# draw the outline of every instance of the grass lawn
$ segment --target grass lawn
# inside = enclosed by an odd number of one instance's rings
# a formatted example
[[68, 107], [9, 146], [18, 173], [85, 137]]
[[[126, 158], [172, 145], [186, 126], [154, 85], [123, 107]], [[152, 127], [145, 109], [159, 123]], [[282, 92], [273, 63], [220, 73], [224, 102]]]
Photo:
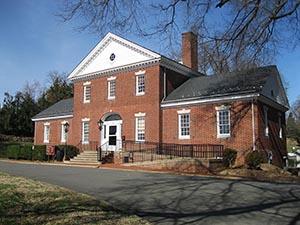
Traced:
[[0, 172], [0, 224], [6, 225], [13, 224], [26, 224], [30, 225], [37, 224], [87, 224], [91, 224], [136, 225], [149, 224], [149, 223], [134, 215], [128, 215], [110, 207], [105, 203], [86, 195], [74, 192], [64, 188], [24, 178], [12, 176]]

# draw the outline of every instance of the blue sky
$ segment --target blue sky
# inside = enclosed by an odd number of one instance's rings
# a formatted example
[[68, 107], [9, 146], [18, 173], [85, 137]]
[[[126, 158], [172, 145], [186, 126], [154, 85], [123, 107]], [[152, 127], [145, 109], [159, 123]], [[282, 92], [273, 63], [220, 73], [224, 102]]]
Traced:
[[[4, 92], [14, 93], [22, 88], [26, 82], [38, 81], [42, 84], [46, 83], [47, 75], [50, 71], [55, 70], [61, 72], [70, 72], [102, 37], [88, 32], [80, 33], [75, 30], [73, 24], [62, 23], [59, 18], [55, 16], [58, 10], [57, 1], [45, 0], [38, 0], [34, 1], [26, 0], [6, 0], [0, 1], [0, 26], [1, 28], [0, 39], [0, 102], [2, 103]], [[288, 96], [291, 103], [295, 101], [300, 94], [300, 49], [299, 47], [292, 51], [282, 50], [273, 64], [277, 64], [279, 69], [288, 85]], [[164, 53], [157, 40], [146, 39], [146, 40], [132, 34], [133, 35], [125, 35], [124, 37], [156, 51]], [[179, 33], [178, 38], [181, 38]]]

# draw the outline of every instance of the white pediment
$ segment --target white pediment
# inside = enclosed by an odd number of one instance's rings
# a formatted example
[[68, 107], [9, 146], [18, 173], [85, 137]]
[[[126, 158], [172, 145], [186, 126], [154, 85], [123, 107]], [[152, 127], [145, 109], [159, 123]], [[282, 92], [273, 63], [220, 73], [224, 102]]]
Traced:
[[141, 62], [145, 62], [153, 60], [160, 58], [160, 55], [154, 52], [149, 50], [129, 41], [111, 33], [108, 33], [96, 46], [82, 61], [71, 73], [68, 78], [72, 80], [78, 78], [84, 77], [86, 75], [91, 74], [98, 73], [102, 71], [108, 71], [111, 69], [118, 68], [135, 64]]

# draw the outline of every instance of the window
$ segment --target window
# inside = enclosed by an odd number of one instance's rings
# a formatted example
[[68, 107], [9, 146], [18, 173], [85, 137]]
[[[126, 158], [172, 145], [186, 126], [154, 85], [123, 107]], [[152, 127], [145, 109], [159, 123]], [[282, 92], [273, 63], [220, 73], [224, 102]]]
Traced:
[[139, 114], [135, 114], [136, 118], [136, 141], [145, 141], [145, 113], [137, 113]]
[[140, 71], [136, 73], [136, 95], [144, 95], [145, 93], [145, 71]]
[[265, 132], [265, 136], [268, 137], [269, 135], [268, 119], [268, 109], [265, 105], [263, 109], [264, 111], [264, 121], [265, 129], [264, 127]]
[[65, 123], [67, 123], [67, 121], [65, 121], [61, 123], [61, 141], [62, 143], [66, 143], [67, 139], [67, 132], [65, 130]]
[[44, 126], [44, 143], [49, 143], [50, 135], [50, 123], [45, 123]]
[[91, 99], [91, 85], [90, 87], [91, 82], [86, 82], [82, 85], [84, 85], [84, 97], [83, 102], [86, 103], [90, 103]]
[[115, 99], [116, 83], [115, 77], [110, 77], [112, 78], [108, 78], [108, 99]]
[[283, 138], [282, 131], [282, 126], [281, 119], [281, 115], [279, 114], [278, 122], [279, 124], [278, 123], [279, 129], [279, 138]]
[[84, 144], [88, 144], [89, 142], [89, 120], [87, 119], [83, 119], [82, 126], [82, 143]]
[[230, 111], [228, 106], [222, 106], [220, 107], [216, 107], [217, 113], [217, 137], [219, 138], [223, 138], [230, 137]]
[[179, 139], [190, 139], [190, 110], [181, 110], [179, 112], [178, 110], [178, 115], [179, 133]]

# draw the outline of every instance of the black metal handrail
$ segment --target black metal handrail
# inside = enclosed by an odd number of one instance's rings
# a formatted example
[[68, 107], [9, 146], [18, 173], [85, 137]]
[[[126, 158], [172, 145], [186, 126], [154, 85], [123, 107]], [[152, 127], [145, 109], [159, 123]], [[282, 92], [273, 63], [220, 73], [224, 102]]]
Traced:
[[147, 142], [138, 142], [130, 140], [123, 141], [123, 146], [124, 152], [128, 152], [132, 161], [151, 161], [161, 159], [171, 159], [181, 157], [186, 157], [207, 159], [218, 158], [222, 158], [224, 151], [224, 145], [208, 144], [173, 144], [169, 143]]

